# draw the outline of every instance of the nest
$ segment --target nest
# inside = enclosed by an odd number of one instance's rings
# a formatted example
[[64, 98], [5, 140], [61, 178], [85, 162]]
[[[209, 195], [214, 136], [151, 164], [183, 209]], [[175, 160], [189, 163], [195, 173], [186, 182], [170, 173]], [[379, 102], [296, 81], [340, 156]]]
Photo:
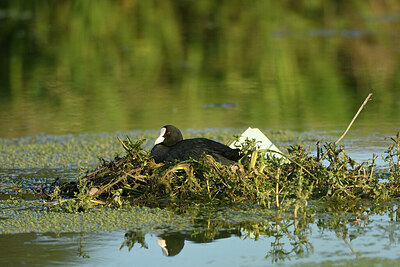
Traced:
[[114, 206], [118, 207], [127, 204], [146, 205], [150, 206], [192, 201], [221, 201], [235, 203], [251, 201], [269, 207], [295, 204], [299, 205], [307, 204], [308, 199], [350, 200], [367, 199], [388, 199], [400, 196], [400, 174], [397, 161], [400, 141], [398, 136], [389, 147], [387, 159], [390, 165], [389, 182], [384, 184], [378, 182], [378, 177], [374, 171], [376, 158], [361, 164], [351, 159], [344, 150], [343, 146], [337, 147], [331, 144], [325, 144], [327, 165], [317, 158], [310, 156], [308, 151], [302, 146], [291, 146], [288, 150], [289, 155], [281, 159], [265, 157], [262, 153], [257, 153], [253, 147], [249, 146], [237, 164], [230, 166], [223, 165], [215, 161], [212, 156], [204, 155], [199, 159], [167, 164], [156, 164], [150, 153], [142, 148], [143, 140], [137, 140], [133, 142], [129, 139], [121, 143], [127, 152], [123, 157], [116, 156], [111, 162], [102, 160], [95, 170], [79, 177], [76, 181], [68, 182], [54, 187], [51, 194], [46, 194], [49, 199], [56, 200], [70, 211], [87, 210], [95, 205]]
[[[141, 147], [145, 140], [137, 140], [133, 143], [129, 138], [122, 144], [127, 152], [124, 157], [117, 157], [111, 161], [102, 160], [95, 170], [86, 174], [75, 181], [64, 183], [59, 186], [58, 190], [53, 190], [58, 196], [90, 199], [93, 204], [100, 204], [108, 206], [115, 204], [121, 205], [125, 202], [147, 205], [166, 202], [175, 202], [193, 200], [227, 200], [235, 202], [249, 199], [249, 184], [254, 183], [244, 165], [225, 166], [215, 161], [212, 156], [204, 155], [198, 160], [193, 159], [173, 164], [156, 163], [150, 154]], [[54, 194], [47, 196], [55, 199]]]

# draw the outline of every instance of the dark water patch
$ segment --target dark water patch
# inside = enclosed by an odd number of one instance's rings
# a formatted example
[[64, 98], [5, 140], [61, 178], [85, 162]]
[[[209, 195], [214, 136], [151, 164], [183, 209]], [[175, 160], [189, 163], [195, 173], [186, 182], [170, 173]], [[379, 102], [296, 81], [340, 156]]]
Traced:
[[12, 9], [0, 9], [0, 20], [4, 20], [23, 21], [32, 19], [33, 15], [32, 12], [28, 11], [23, 11], [16, 9]]
[[29, 168], [25, 169], [0, 169], [0, 176], [1, 180], [0, 189], [0, 199], [7, 199], [11, 197], [18, 197], [27, 200], [41, 199], [40, 195], [43, 189], [50, 186], [50, 184], [58, 180], [66, 182], [67, 181], [75, 179], [79, 175], [79, 170], [75, 169], [61, 169], [39, 168]]
[[203, 108], [226, 108], [224, 109], [234, 108], [238, 107], [238, 104], [236, 103], [227, 102], [225, 103], [211, 103], [205, 104], [204, 103]]
[[0, 177], [7, 178], [16, 182], [25, 182], [31, 180], [32, 183], [38, 183], [42, 180], [49, 180], [51, 181], [57, 178], [61, 177], [66, 180], [70, 179], [75, 178], [79, 171], [78, 169], [68, 169], [36, 168], [30, 168], [28, 169], [0, 169]]
[[379, 22], [390, 23], [394, 23], [400, 21], [400, 12], [398, 11], [392, 11], [390, 12], [389, 12], [373, 16], [365, 16], [364, 19], [365, 21], [370, 22]]

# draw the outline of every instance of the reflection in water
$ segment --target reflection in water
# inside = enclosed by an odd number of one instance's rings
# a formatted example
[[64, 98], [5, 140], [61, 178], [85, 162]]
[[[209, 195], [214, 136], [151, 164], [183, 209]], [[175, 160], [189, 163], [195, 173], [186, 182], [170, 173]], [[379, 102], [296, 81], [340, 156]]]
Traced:
[[[301, 259], [314, 259], [319, 262], [325, 253], [329, 253], [331, 258], [336, 253], [335, 259], [353, 258], [357, 259], [364, 256], [371, 256], [370, 247], [389, 247], [400, 238], [398, 231], [400, 227], [398, 223], [398, 204], [377, 206], [366, 203], [359, 205], [346, 203], [347, 208], [331, 205], [314, 205], [299, 212], [296, 219], [291, 212], [287, 213], [278, 211], [254, 217], [254, 221], [248, 218], [243, 211], [229, 211], [223, 212], [211, 209], [197, 209], [196, 213], [191, 212], [193, 228], [189, 229], [184, 229], [180, 231], [164, 229], [156, 230], [159, 239], [155, 241], [165, 256], [175, 256], [182, 252], [187, 240], [191, 246], [195, 243], [208, 243], [223, 239], [239, 238], [243, 240], [250, 239], [265, 244], [264, 257], [274, 263], [293, 261]], [[131, 250], [136, 243], [147, 249], [149, 247], [145, 241], [147, 234], [139, 230], [127, 232], [121, 248], [126, 247]], [[381, 255], [378, 248], [372, 256], [385, 257], [389, 254]], [[234, 218], [239, 222], [235, 223], [223, 218]], [[329, 240], [324, 247], [319, 245], [325, 240]], [[243, 254], [250, 253], [248, 249], [244, 249]], [[368, 244], [365, 243], [364, 239], [368, 240]]]
[[[198, 267], [212, 262], [216, 265], [231, 261], [238, 265], [263, 265], [271, 263], [298, 264], [331, 260], [338, 264], [343, 260], [370, 259], [397, 259], [397, 245], [400, 239], [399, 207], [398, 203], [376, 205], [366, 202], [362, 203], [341, 203], [341, 205], [314, 203], [298, 211], [298, 216], [294, 217], [294, 211], [272, 210], [239, 206], [221, 207], [192, 207], [181, 208], [160, 221], [159, 215], [151, 218], [152, 225], [148, 230], [141, 227], [135, 228], [137, 217], [128, 217], [123, 213], [113, 213], [107, 224], [114, 222], [120, 223], [120, 229], [126, 228], [123, 222], [130, 221], [130, 231], [123, 232], [119, 230], [97, 232], [100, 226], [93, 225], [93, 230], [81, 233], [60, 227], [55, 233], [36, 233], [4, 234], [0, 235], [0, 266], [10, 266], [25, 263], [29, 265], [94, 265], [100, 263], [109, 265], [121, 264], [125, 265], [152, 266], [152, 264], [170, 266], [182, 266], [189, 261]], [[75, 216], [61, 216], [61, 221], [57, 223], [61, 226], [71, 221], [75, 224], [82, 220]], [[95, 220], [100, 214], [85, 215], [83, 225], [101, 223]], [[156, 210], [147, 209], [140, 217], [144, 217], [150, 214], [156, 214]]]
[[165, 235], [158, 237], [161, 239], [157, 240], [157, 244], [162, 248], [162, 251], [165, 256], [174, 256], [180, 253], [184, 246], [184, 242], [185, 240], [183, 236], [182, 236], [178, 233], [174, 234], [173, 233]]
[[45, 265], [49, 266], [61, 264], [66, 265], [75, 264], [81, 260], [75, 257], [90, 258], [84, 251], [85, 250], [83, 242], [84, 234], [68, 233], [49, 233], [40, 235], [35, 233], [24, 233], [22, 234], [0, 235], [0, 266], [18, 266], [23, 265], [32, 266]]
[[[147, 1], [105, 0], [100, 3], [72, 1], [58, 1], [47, 5], [40, 1], [25, 1], [3, 0], [0, 9], [0, 38], [2, 42], [0, 53], [0, 136], [13, 137], [36, 134], [41, 132], [58, 134], [139, 129], [157, 129], [160, 124], [170, 123], [183, 128], [201, 128], [250, 127], [298, 130], [336, 130], [346, 124], [370, 90], [374, 93], [374, 100], [357, 122], [363, 130], [381, 130], [392, 134], [400, 113], [399, 67], [398, 30], [398, 3], [394, 1], [323, 1], [313, 4], [305, 2], [258, 1], [251, 6], [243, 2], [187, 1], [166, 0], [159, 4]], [[104, 13], [108, 19], [105, 24]]]

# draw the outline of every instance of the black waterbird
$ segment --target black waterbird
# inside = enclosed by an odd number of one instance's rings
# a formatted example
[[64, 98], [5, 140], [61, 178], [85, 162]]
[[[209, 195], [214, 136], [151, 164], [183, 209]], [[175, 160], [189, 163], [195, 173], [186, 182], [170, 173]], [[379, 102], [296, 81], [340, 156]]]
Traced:
[[180, 130], [172, 125], [167, 125], [161, 128], [160, 136], [156, 139], [155, 144], [151, 151], [156, 163], [165, 162], [184, 161], [191, 158], [196, 159], [200, 158], [204, 154], [210, 155], [217, 161], [226, 165], [231, 165], [238, 161], [240, 157], [240, 149], [233, 149], [223, 144], [209, 139], [203, 138], [184, 139]]

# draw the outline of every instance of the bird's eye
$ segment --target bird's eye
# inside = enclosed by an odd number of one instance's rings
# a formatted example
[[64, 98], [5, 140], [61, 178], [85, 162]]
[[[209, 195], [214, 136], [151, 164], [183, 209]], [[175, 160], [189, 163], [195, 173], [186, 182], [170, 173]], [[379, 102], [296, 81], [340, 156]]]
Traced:
[[166, 134], [169, 135], [172, 133], [168, 131]]

